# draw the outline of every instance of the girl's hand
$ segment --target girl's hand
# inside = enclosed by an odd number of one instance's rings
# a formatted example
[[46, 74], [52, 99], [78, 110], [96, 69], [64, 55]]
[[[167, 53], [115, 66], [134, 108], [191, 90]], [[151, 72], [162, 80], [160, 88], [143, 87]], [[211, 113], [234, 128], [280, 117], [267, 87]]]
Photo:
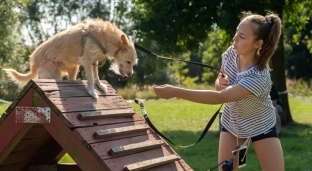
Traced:
[[153, 85], [153, 89], [156, 95], [160, 98], [168, 99], [174, 97], [174, 90], [177, 88], [171, 85], [166, 84], [164, 85]]
[[218, 75], [217, 82], [218, 80], [219, 90], [221, 90], [229, 86], [229, 79], [227, 75], [225, 74], [221, 75], [223, 74], [221, 73]]

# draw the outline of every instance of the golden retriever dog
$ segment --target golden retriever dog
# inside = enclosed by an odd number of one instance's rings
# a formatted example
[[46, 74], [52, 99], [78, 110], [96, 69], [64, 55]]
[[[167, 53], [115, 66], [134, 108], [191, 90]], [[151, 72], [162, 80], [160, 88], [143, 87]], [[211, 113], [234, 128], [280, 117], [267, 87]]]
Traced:
[[[113, 62], [110, 68], [112, 70], [117, 74], [128, 77], [133, 74], [133, 67], [137, 62], [137, 55], [135, 50], [134, 43], [129, 41], [126, 35], [114, 25], [107, 21], [104, 21], [100, 19], [95, 19], [91, 20], [86, 20], [67, 29], [55, 35], [37, 47], [30, 56], [30, 71], [26, 74], [22, 74], [13, 69], [2, 69], [7, 73], [10, 78], [19, 84], [25, 84], [32, 79], [54, 79], [58, 80], [62, 79], [62, 76], [67, 75], [69, 80], [75, 80], [80, 66], [81, 64], [86, 72], [88, 93], [95, 98], [99, 98], [93, 85], [96, 85], [105, 92], [107, 91], [107, 86], [100, 82], [98, 74], [98, 61], [109, 59], [113, 59]], [[91, 33], [105, 49], [107, 52], [103, 52], [99, 46], [88, 36], [85, 35], [88, 30]]]

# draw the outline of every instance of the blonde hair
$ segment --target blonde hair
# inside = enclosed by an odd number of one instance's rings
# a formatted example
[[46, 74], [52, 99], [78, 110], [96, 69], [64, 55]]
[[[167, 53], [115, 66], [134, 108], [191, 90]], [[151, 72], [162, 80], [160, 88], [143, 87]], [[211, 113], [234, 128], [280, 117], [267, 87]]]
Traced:
[[270, 71], [269, 62], [275, 51], [278, 45], [278, 43], [282, 30], [282, 26], [281, 21], [277, 14], [271, 13], [265, 16], [254, 14], [250, 12], [243, 12], [243, 17], [241, 21], [246, 21], [253, 24], [254, 26], [252, 27], [253, 33], [254, 31], [255, 40], [263, 40], [263, 44], [259, 52], [259, 56], [257, 58], [255, 66], [258, 70], [269, 69]]

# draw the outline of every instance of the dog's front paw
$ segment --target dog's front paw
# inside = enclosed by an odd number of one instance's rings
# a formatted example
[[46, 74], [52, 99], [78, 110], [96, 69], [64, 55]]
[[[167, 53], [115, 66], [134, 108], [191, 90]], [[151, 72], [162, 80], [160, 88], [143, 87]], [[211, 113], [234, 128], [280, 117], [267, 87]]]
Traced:
[[97, 92], [96, 94], [95, 90], [88, 90], [88, 94], [92, 96], [93, 98], [97, 99], [98, 97]]
[[104, 84], [100, 82], [98, 85], [99, 88], [103, 91], [104, 91], [105, 94], [107, 91], [107, 85]]

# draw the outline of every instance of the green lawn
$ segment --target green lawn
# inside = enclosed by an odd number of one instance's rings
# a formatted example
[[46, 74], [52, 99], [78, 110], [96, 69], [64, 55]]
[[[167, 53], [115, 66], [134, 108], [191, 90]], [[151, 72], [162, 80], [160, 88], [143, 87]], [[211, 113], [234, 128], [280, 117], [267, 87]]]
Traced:
[[[219, 106], [217, 105], [206, 105], [194, 103], [182, 100], [168, 100], [166, 101], [161, 101], [145, 102], [145, 106], [151, 120], [158, 129], [170, 139], [178, 145], [187, 145], [196, 141], [200, 135], [206, 124]], [[290, 97], [289, 100], [291, 111], [295, 123], [290, 124], [282, 127], [281, 135], [282, 134], [281, 142], [284, 152], [285, 163], [286, 171], [311, 171], [312, 153], [312, 104]], [[217, 119], [203, 140], [198, 144], [189, 148], [181, 149], [173, 147], [176, 152], [196, 171], [204, 171], [209, 169], [217, 164], [219, 130], [218, 119]], [[248, 157], [247, 166], [241, 169], [243, 171], [256, 171], [261, 169], [252, 146], [248, 151]], [[67, 155], [59, 162], [73, 162], [71, 158]], [[138, 113], [141, 114], [138, 104], [130, 103]], [[0, 103], [0, 113], [3, 113], [7, 106]]]

